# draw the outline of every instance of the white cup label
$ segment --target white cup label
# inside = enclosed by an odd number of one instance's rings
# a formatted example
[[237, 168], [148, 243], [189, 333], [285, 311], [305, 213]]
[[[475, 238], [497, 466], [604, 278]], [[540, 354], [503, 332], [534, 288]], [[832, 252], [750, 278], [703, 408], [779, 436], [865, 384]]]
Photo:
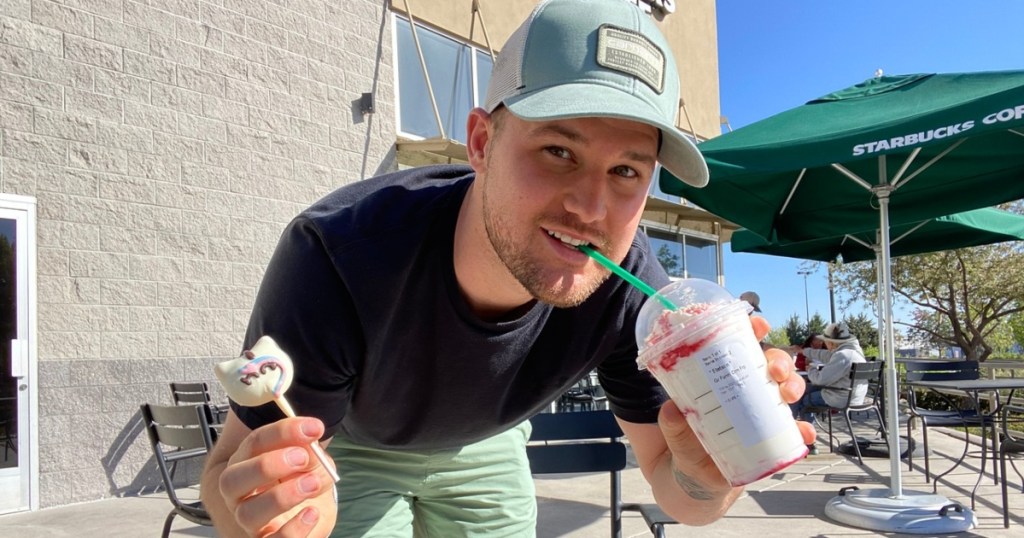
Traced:
[[[724, 335], [712, 344], [697, 352], [693, 358], [700, 361], [712, 390], [718, 401], [718, 407], [707, 408], [710, 402], [701, 402], [698, 407], [701, 411], [706, 434], [722, 436], [734, 428], [744, 446], [753, 446], [782, 432], [792, 420], [790, 408], [782, 401], [776, 384], [769, 379], [766, 369], [767, 365], [760, 347], [754, 339], [743, 335]], [[719, 431], [714, 431], [715, 415], [724, 411], [729, 423], [719, 422], [722, 426]], [[706, 394], [697, 400], [705, 398], [711, 394]]]

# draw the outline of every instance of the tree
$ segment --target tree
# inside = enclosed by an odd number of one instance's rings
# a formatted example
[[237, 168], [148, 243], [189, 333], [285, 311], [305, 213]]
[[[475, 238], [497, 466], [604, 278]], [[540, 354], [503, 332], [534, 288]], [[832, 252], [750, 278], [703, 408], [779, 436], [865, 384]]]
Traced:
[[803, 341], [808, 335], [805, 327], [801, 324], [800, 319], [795, 312], [787, 321], [783, 328], [789, 340], [789, 344], [795, 344], [802, 343]]
[[776, 347], [784, 348], [792, 344], [789, 340], [787, 332], [784, 328], [775, 328], [771, 329], [764, 341]]
[[858, 337], [859, 342], [863, 348], [873, 347], [877, 349], [879, 342], [877, 324], [877, 320], [873, 319], [862, 313], [860, 313], [855, 316], [848, 317], [843, 320], [849, 327], [852, 334]]
[[807, 323], [804, 334], [805, 334], [805, 338], [811, 334], [822, 334], [827, 324], [823, 317], [817, 312], [815, 312]]
[[[894, 294], [915, 308], [912, 320], [894, 322], [908, 327], [908, 337], [920, 339], [941, 346], [960, 347], [968, 360], [985, 361], [995, 349], [1006, 346], [1012, 329], [1008, 320], [1024, 310], [1024, 249], [1015, 242], [896, 258], [892, 262], [892, 281]], [[874, 262], [837, 265], [834, 279], [849, 297], [847, 304], [860, 299], [874, 305], [877, 283]]]
[[821, 334], [827, 324], [819, 313], [816, 312], [811, 318], [807, 324], [802, 324], [799, 315], [795, 313], [787, 319], [785, 326], [783, 327], [790, 344], [802, 344], [810, 334]]
[[[1024, 343], [1024, 313], [1020, 313], [1009, 316], [1008, 324], [1012, 334], [1012, 340], [1019, 346]], [[1019, 347], [1012, 352], [1019, 354], [1021, 349]]]
[[672, 252], [668, 245], [662, 243], [656, 254], [658, 260], [668, 275], [676, 277], [682, 277], [683, 275], [681, 268], [681, 258]]

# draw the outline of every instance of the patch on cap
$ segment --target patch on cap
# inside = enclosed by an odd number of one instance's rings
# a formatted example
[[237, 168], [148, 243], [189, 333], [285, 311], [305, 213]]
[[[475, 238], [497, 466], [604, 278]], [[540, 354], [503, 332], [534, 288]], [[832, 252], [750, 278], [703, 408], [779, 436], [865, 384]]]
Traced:
[[634, 76], [660, 94], [664, 89], [665, 55], [657, 45], [640, 33], [604, 24], [598, 31], [598, 44], [596, 61], [601, 66]]

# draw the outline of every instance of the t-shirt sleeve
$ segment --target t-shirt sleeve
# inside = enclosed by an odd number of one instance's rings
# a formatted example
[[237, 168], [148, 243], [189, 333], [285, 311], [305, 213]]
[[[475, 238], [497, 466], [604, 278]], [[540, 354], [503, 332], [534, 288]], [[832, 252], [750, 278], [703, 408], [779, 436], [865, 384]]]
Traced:
[[[249, 349], [261, 335], [270, 335], [292, 359], [295, 368], [293, 384], [284, 395], [299, 416], [315, 416], [325, 422], [325, 439], [337, 431], [346, 412], [358, 366], [358, 357], [364, 356], [365, 343], [356, 318], [351, 296], [335, 268], [315, 225], [307, 219], [299, 216], [285, 229], [262, 281], [248, 325], [244, 349]], [[253, 429], [282, 418], [282, 414], [274, 403], [252, 408], [231, 404], [242, 422]]]
[[605, 360], [598, 368], [599, 381], [608, 399], [609, 407], [616, 416], [628, 422], [639, 423], [656, 423], [660, 407], [668, 398], [663, 388], [649, 372], [638, 369], [636, 361], [636, 348], [634, 344], [631, 350], [619, 353]]

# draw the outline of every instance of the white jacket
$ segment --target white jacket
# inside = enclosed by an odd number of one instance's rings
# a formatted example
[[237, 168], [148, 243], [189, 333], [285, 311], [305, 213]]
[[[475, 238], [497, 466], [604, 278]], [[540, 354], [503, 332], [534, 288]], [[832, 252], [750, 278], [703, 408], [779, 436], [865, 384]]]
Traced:
[[[847, 403], [850, 371], [853, 363], [865, 363], [866, 359], [858, 341], [855, 339], [841, 344], [833, 351], [822, 349], [805, 348], [803, 352], [809, 361], [807, 366], [808, 378], [811, 384], [825, 387], [822, 391], [823, 398], [830, 407], [843, 408]], [[850, 403], [856, 405], [863, 403], [868, 387], [868, 380], [857, 380], [853, 388], [853, 397]]]

